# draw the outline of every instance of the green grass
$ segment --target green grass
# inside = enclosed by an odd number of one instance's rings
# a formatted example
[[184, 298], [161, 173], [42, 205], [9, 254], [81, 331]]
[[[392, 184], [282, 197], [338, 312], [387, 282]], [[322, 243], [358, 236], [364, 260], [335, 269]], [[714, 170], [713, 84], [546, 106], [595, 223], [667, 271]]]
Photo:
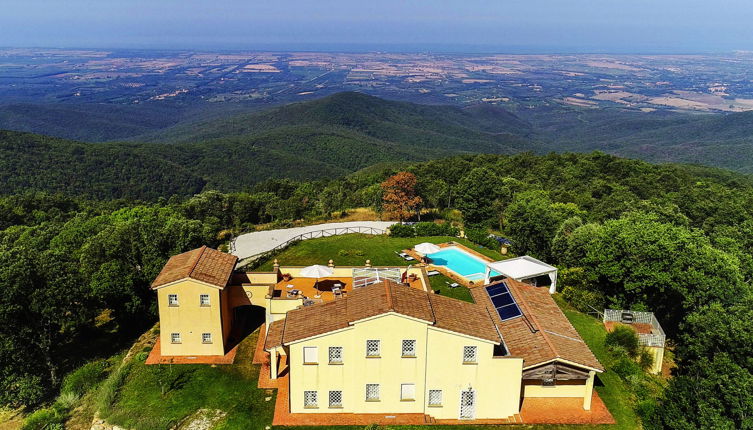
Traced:
[[[274, 392], [257, 388], [259, 367], [251, 364], [254, 349], [258, 335], [258, 331], [244, 340], [240, 347], [235, 364], [231, 366], [181, 365], [146, 366], [140, 359], [134, 359], [128, 369], [128, 373], [111, 405], [100, 412], [109, 423], [136, 430], [166, 429], [170, 428], [199, 409], [214, 409], [224, 411], [228, 415], [214, 428], [223, 430], [246, 429], [262, 429], [271, 424], [274, 407]], [[163, 385], [168, 387], [163, 396]]]
[[470, 302], [474, 302], [469, 290], [465, 286], [461, 286], [454, 288], [450, 288], [447, 282], [454, 282], [453, 280], [441, 274], [429, 277], [432, 289], [438, 291], [440, 295], [454, 298]]
[[301, 266], [299, 265], [326, 264], [330, 258], [339, 266], [362, 266], [368, 258], [374, 266], [406, 266], [410, 264], [394, 253], [423, 242], [438, 243], [455, 241], [479, 252], [495, 260], [500, 260], [504, 258], [499, 252], [476, 245], [466, 240], [447, 236], [404, 238], [397, 238], [381, 235], [374, 236], [361, 234], [350, 234], [302, 241], [263, 262], [256, 271], [270, 271], [275, 257], [281, 265]]

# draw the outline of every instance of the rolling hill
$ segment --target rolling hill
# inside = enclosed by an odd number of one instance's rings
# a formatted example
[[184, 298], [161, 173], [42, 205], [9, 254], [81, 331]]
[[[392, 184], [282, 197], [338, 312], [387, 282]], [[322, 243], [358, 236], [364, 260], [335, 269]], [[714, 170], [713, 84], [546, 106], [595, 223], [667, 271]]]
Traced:
[[489, 107], [464, 109], [446, 106], [428, 106], [389, 101], [357, 93], [341, 93], [325, 98], [227, 118], [172, 127], [162, 132], [144, 137], [143, 142], [84, 143], [27, 133], [6, 131], [0, 133], [0, 178], [6, 186], [2, 193], [13, 193], [28, 190], [60, 191], [100, 198], [120, 198], [151, 199], [172, 194], [191, 195], [206, 187], [228, 191], [242, 190], [268, 178], [314, 179], [340, 176], [378, 163], [421, 161], [461, 153], [511, 153], [535, 149], [528, 124], [507, 111]]

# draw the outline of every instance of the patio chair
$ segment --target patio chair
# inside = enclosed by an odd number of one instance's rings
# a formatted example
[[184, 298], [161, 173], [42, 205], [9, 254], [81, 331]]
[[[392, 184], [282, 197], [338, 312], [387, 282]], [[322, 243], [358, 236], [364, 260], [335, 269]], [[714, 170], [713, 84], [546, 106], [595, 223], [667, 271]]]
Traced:
[[337, 298], [342, 298], [343, 294], [342, 289], [339, 287], [336, 286], [332, 288], [332, 291], [336, 299]]
[[459, 284], [454, 282], [452, 283], [446, 281], [446, 284], [451, 288], [458, 288], [460, 286]]
[[440, 273], [439, 271], [435, 270], [430, 270], [432, 271], [428, 271], [427, 274], [428, 276], [432, 276], [439, 275]]
[[406, 261], [415, 261], [415, 258], [411, 256], [406, 253], [403, 253], [395, 251], [395, 253]]

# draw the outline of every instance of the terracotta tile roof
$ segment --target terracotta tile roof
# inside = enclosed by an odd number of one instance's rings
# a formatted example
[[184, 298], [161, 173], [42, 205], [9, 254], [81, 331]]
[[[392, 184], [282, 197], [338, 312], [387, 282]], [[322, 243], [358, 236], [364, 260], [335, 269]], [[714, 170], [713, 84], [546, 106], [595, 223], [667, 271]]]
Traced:
[[272, 322], [268, 327], [264, 347], [265, 351], [275, 347], [282, 345], [282, 336], [286, 321], [283, 319], [276, 321]]
[[197, 249], [173, 256], [168, 261], [152, 284], [152, 289], [186, 278], [194, 279], [224, 288], [236, 265], [237, 257], [232, 255], [203, 246]]
[[505, 279], [510, 291], [521, 309], [523, 317], [501, 321], [484, 287], [471, 288], [471, 293], [476, 303], [483, 304], [489, 309], [511, 355], [524, 358], [524, 368], [559, 359], [582, 365], [600, 371], [604, 371], [603, 367], [555, 302], [546, 288], [538, 288], [510, 279]]
[[353, 322], [390, 312], [396, 313], [426, 321], [431, 325], [451, 331], [500, 343], [500, 339], [493, 322], [484, 307], [454, 299], [435, 295], [389, 281], [385, 281], [354, 290], [345, 298], [292, 310], [287, 313], [282, 340], [284, 344], [348, 327]]

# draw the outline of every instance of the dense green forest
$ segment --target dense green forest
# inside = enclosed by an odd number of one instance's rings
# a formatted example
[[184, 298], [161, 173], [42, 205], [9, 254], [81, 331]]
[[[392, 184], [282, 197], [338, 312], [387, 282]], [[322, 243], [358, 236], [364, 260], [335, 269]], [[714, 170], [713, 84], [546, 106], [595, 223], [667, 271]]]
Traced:
[[416, 188], [424, 207], [423, 219], [434, 218], [462, 225], [469, 232], [497, 231], [512, 239], [515, 253], [532, 255], [559, 265], [563, 297], [579, 309], [610, 307], [654, 310], [674, 343], [677, 368], [667, 387], [660, 393], [646, 392], [639, 411], [647, 428], [751, 428], [753, 413], [753, 362], [750, 357], [753, 262], [753, 181], [747, 176], [718, 169], [681, 165], [655, 165], [596, 152], [588, 154], [465, 155], [398, 167], [374, 167], [342, 178], [303, 182], [286, 179], [266, 180], [234, 194], [209, 190], [193, 196], [176, 195], [146, 203], [129, 200], [88, 200], [38, 191], [0, 197], [0, 315], [0, 401], [5, 404], [34, 406], [48, 400], [67, 372], [91, 359], [105, 357], [121, 348], [157, 319], [149, 285], [169, 256], [201, 245], [220, 246], [232, 234], [249, 230], [261, 223], [283, 226], [294, 220], [328, 217], [355, 207], [382, 208], [382, 181], [402, 169], [417, 176]]

